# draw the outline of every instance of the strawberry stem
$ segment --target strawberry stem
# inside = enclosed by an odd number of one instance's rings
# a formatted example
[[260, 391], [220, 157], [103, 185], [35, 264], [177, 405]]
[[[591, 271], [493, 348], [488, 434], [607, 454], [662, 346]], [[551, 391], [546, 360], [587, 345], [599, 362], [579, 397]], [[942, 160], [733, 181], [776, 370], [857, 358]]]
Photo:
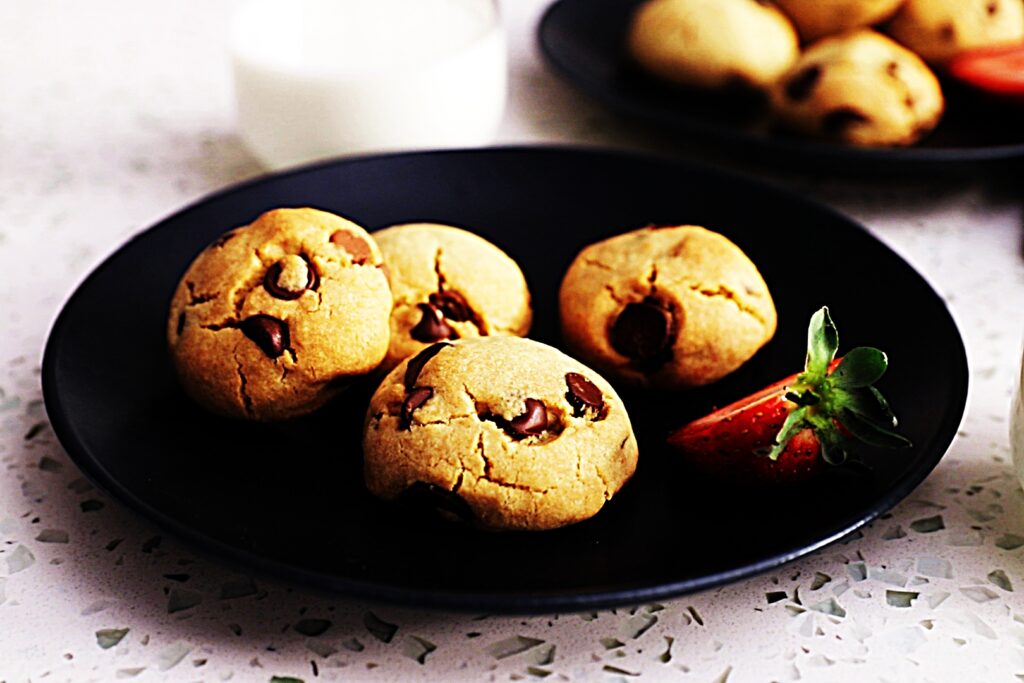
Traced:
[[812, 314], [808, 329], [808, 346], [804, 371], [786, 393], [786, 399], [798, 406], [787, 416], [768, 454], [773, 461], [778, 459], [794, 436], [805, 429], [813, 430], [820, 445], [822, 457], [831, 464], [840, 464], [846, 460], [849, 435], [872, 445], [891, 448], [908, 447], [912, 442], [891, 430], [898, 425], [888, 403], [873, 384], [884, 375], [888, 365], [886, 353], [871, 347], [856, 347], [835, 363], [835, 356], [838, 349], [838, 333], [826, 306]]

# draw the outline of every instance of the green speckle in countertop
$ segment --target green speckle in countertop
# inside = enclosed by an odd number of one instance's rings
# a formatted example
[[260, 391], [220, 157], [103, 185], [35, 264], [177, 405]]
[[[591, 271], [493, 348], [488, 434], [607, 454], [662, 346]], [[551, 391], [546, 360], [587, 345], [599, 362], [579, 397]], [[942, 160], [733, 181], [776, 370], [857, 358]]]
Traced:
[[174, 587], [169, 593], [167, 608], [167, 613], [173, 613], [192, 608], [202, 603], [203, 597], [200, 593], [186, 589]]
[[327, 631], [332, 625], [331, 620], [310, 618], [301, 620], [293, 626], [294, 630], [304, 635], [311, 637], [319, 636]]
[[127, 634], [131, 630], [127, 628], [120, 629], [116, 628], [111, 628], [109, 629], [103, 629], [96, 631], [95, 635], [98, 646], [103, 649], [110, 649], [119, 643]]
[[25, 546], [19, 544], [6, 558], [8, 574], [12, 575], [27, 569], [35, 563], [35, 557], [31, 551]]
[[401, 652], [405, 656], [415, 660], [420, 664], [425, 664], [427, 657], [438, 648], [436, 644], [417, 636], [408, 636], [403, 641]]
[[192, 648], [188, 644], [183, 641], [177, 641], [161, 650], [156, 657], [156, 666], [161, 671], [166, 671], [174, 667], [179, 663], [188, 655]]
[[1024, 537], [1011, 533], [1007, 533], [998, 538], [995, 543], [998, 548], [1005, 550], [1014, 550], [1023, 546], [1024, 546]]
[[363, 621], [364, 625], [369, 632], [380, 641], [387, 643], [391, 641], [398, 629], [397, 625], [384, 621], [372, 612], [368, 611], [364, 615]]
[[342, 642], [342, 646], [351, 651], [359, 652], [364, 651], [365, 647], [356, 637], [351, 637]]
[[54, 473], [60, 471], [63, 467], [62, 463], [48, 456], [43, 456], [38, 463], [38, 468], [42, 471]]
[[960, 588], [961, 593], [973, 601], [979, 603], [989, 602], [998, 598], [997, 594], [989, 588], [981, 586], [969, 586]]
[[544, 640], [520, 635], [516, 635], [493, 643], [484, 648], [486, 652], [496, 659], [502, 659], [522, 653], [544, 643]]
[[67, 544], [69, 541], [69, 535], [67, 531], [56, 529], [44, 529], [36, 536], [36, 540], [42, 543], [56, 543]]
[[1005, 571], [1001, 569], [998, 569], [991, 572], [986, 576], [991, 583], [1008, 592], [1013, 592], [1013, 587]]
[[907, 608], [911, 607], [913, 601], [919, 597], [919, 592], [892, 590], [886, 590], [886, 600], [888, 605], [899, 608]]
[[920, 533], [932, 533], [944, 529], [945, 525], [942, 515], [937, 515], [919, 519], [912, 521], [909, 527], [914, 531]]

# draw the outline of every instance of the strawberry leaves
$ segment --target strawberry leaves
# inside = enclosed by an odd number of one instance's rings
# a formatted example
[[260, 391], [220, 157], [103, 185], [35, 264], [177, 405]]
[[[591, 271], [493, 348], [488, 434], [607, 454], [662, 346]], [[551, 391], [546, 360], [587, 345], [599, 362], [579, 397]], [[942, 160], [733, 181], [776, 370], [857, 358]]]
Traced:
[[843, 426], [858, 439], [873, 446], [888, 448], [898, 448], [907, 447], [911, 445], [909, 440], [849, 410], [844, 408], [841, 415], [841, 421]]
[[826, 307], [822, 307], [812, 315], [808, 330], [808, 339], [807, 354], [805, 364], [805, 375], [816, 379], [822, 378], [827, 374], [828, 368], [834, 358], [838, 348], [838, 333]]
[[791, 439], [802, 430], [806, 428], [808, 419], [809, 406], [801, 406], [788, 414], [772, 447], [767, 456], [773, 460], [777, 460]]
[[888, 361], [886, 354], [880, 350], [870, 347], [857, 347], [847, 353], [832, 374], [832, 380], [836, 386], [849, 389], [868, 387], [880, 379], [887, 369]]
[[884, 352], [870, 347], [855, 347], [836, 363], [835, 356], [838, 349], [838, 333], [826, 306], [812, 314], [808, 330], [808, 347], [804, 371], [787, 391], [785, 398], [797, 406], [787, 416], [768, 454], [769, 459], [778, 460], [793, 437], [805, 429], [811, 429], [819, 441], [822, 457], [831, 464], [840, 464], [847, 458], [847, 445], [851, 437], [874, 446], [895, 448], [911, 446], [910, 441], [893, 431], [898, 424], [886, 400], [873, 385], [885, 374], [889, 360]]

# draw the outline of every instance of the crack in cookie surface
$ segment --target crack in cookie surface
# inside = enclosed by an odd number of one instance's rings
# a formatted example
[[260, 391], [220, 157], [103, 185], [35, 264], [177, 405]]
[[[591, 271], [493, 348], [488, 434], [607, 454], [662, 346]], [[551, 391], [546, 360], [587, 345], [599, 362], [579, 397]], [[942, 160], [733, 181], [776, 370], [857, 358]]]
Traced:
[[239, 378], [239, 393], [244, 411], [248, 417], [252, 418], [254, 416], [253, 401], [247, 390], [247, 379], [243, 369], [243, 364], [238, 357], [237, 350], [237, 345], [233, 351], [233, 355], [236, 365], [236, 371]]
[[768, 324], [761, 312], [743, 303], [737, 295], [735, 291], [723, 284], [718, 285], [717, 288], [712, 289], [700, 284], [690, 284], [688, 286], [691, 291], [695, 292], [704, 297], [711, 298], [722, 298], [727, 300], [734, 304], [741, 313], [751, 316], [764, 326]]
[[628, 299], [623, 297], [617, 293], [613, 284], [611, 283], [605, 283], [604, 288], [612, 300], [619, 304], [623, 306], [630, 302]]
[[610, 266], [597, 259], [591, 258], [583, 258], [582, 263], [589, 266], [603, 270], [610, 271], [614, 271], [614, 269]]
[[197, 284], [191, 281], [185, 283], [189, 293], [189, 298], [184, 307], [192, 307], [197, 306], [214, 301], [218, 297], [218, 293], [200, 292], [196, 292]]

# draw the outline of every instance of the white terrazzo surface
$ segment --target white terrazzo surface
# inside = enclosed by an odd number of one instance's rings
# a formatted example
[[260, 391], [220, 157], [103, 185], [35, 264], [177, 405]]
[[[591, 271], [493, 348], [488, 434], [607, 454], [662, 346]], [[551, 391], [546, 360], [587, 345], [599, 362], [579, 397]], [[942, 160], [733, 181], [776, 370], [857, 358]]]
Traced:
[[[0, 4], [0, 343], [0, 681], [269, 681], [285, 676], [306, 681], [673, 680], [700, 683], [784, 681], [1024, 681], [1024, 497], [1011, 472], [1006, 419], [1020, 352], [1024, 297], [1020, 176], [994, 181], [836, 181], [771, 174], [770, 180], [824, 199], [857, 218], [920, 269], [949, 301], [967, 342], [972, 370], [972, 401], [960, 437], [934, 473], [904, 502], [857, 538], [753, 579], [669, 602], [583, 616], [504, 618], [426, 613], [307, 593], [297, 586], [241, 574], [172, 539], [88, 485], [52, 436], [41, 401], [38, 366], [48, 327], [65, 299], [89, 270], [133, 233], [212, 190], [262, 172], [235, 136], [223, 35], [231, 4], [218, 0], [172, 2], [5, 0]], [[610, 144], [666, 152], [692, 150], [616, 120], [551, 76], [536, 55], [533, 31], [543, 0], [507, 0], [504, 7], [513, 64], [511, 101], [499, 142], [555, 141]]]

